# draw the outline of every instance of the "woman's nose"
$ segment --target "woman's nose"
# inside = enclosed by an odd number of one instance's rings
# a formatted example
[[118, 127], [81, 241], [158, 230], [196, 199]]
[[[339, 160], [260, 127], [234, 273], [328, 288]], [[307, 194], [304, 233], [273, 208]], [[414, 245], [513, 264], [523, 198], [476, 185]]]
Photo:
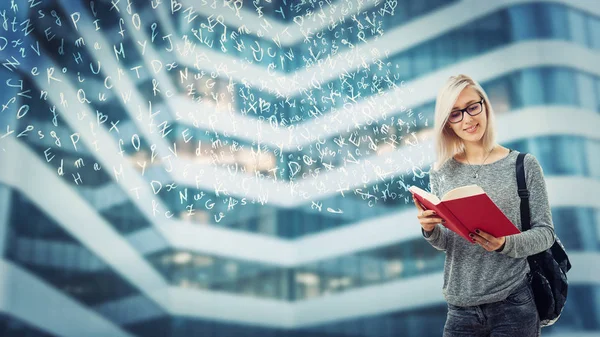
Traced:
[[474, 119], [474, 117], [473, 117], [467, 113], [465, 111], [463, 118], [463, 122], [466, 123], [472, 122]]

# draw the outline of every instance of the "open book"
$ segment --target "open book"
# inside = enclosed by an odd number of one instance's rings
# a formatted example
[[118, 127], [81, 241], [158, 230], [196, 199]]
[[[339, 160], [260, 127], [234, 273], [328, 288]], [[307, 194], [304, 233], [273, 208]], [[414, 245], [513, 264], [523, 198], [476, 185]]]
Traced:
[[437, 215], [446, 221], [443, 225], [471, 242], [469, 235], [471, 233], [475, 233], [475, 229], [479, 229], [496, 237], [505, 236], [520, 233], [519, 229], [513, 224], [491, 199], [479, 185], [468, 185], [467, 186], [459, 187], [449, 191], [443, 196], [441, 200], [436, 196], [416, 186], [411, 186], [409, 190], [421, 205], [426, 209], [435, 211]]

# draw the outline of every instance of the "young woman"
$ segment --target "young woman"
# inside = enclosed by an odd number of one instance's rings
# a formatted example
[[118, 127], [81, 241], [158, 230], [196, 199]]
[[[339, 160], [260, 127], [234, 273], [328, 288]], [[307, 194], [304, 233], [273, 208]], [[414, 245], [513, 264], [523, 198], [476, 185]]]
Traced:
[[[527, 256], [549, 249], [554, 241], [554, 231], [543, 172], [536, 158], [528, 153], [524, 159], [527, 186], [530, 194], [531, 229], [518, 234], [504, 237], [494, 237], [480, 229], [470, 234], [471, 243], [441, 225], [442, 219], [432, 211], [423, 209], [419, 203], [413, 199], [418, 210], [418, 219], [421, 225], [423, 236], [435, 249], [446, 251], [443, 292], [448, 305], [448, 312], [443, 335], [448, 337], [463, 336], [516, 336], [527, 337], [540, 335], [540, 324], [529, 281]], [[451, 76], [439, 92], [436, 103], [434, 128], [436, 137], [437, 160], [430, 172], [431, 192], [440, 197], [453, 188], [473, 184], [481, 186], [503, 213], [520, 229], [520, 199], [518, 195], [515, 166], [518, 152], [496, 144], [494, 115], [491, 103], [481, 86], [467, 75]]]

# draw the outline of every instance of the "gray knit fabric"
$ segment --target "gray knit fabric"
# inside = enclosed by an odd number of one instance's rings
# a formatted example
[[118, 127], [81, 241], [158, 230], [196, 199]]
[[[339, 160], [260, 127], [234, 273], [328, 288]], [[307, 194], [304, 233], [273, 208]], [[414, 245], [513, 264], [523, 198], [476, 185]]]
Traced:
[[[428, 237], [424, 235], [426, 240], [435, 248], [446, 252], [444, 275], [443, 293], [448, 303], [458, 306], [470, 306], [504, 300], [525, 279], [529, 269], [526, 257], [548, 249], [554, 243], [554, 230], [543, 171], [534, 155], [527, 154], [524, 159], [527, 187], [530, 193], [531, 229], [515, 235], [507, 236], [504, 249], [500, 252], [488, 252], [479, 245], [468, 241], [439, 224]], [[475, 179], [472, 173], [482, 165], [468, 165], [451, 158], [436, 171], [430, 170], [431, 192], [440, 197], [453, 188], [473, 184], [481, 186], [494, 202], [517, 227], [521, 230], [520, 209], [520, 201], [517, 190], [516, 170], [515, 168], [518, 151], [512, 150], [507, 156], [495, 162], [484, 164], [478, 173], [480, 178]]]

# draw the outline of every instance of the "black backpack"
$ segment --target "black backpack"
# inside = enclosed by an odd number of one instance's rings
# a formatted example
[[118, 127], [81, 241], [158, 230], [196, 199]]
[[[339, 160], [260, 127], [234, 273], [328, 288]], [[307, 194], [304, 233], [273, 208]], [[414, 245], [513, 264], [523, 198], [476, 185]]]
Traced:
[[[555, 242], [549, 249], [534, 255], [528, 257], [528, 262], [531, 270], [530, 274], [531, 280], [531, 284], [537, 309], [542, 327], [549, 326], [555, 323], [560, 316], [566, 301], [568, 289], [568, 283], [566, 273], [570, 270], [571, 265], [563, 245], [555, 234]], [[519, 153], [516, 164], [516, 168], [518, 188], [518, 193], [521, 200], [520, 206], [522, 229], [523, 231], [531, 229], [530, 222], [529, 193], [526, 184], [524, 165], [524, 158], [527, 153]]]

